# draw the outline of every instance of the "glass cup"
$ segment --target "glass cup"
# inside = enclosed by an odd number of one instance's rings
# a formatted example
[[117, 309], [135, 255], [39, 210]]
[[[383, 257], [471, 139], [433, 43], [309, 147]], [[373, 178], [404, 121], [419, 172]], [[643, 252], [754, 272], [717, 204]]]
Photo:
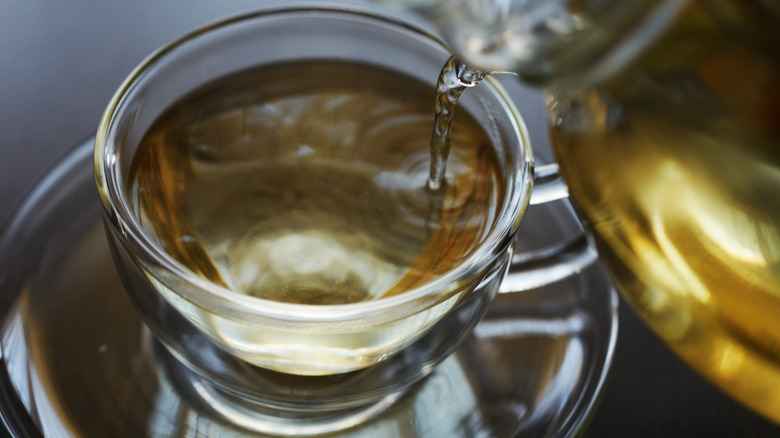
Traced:
[[[344, 305], [306, 305], [277, 302], [244, 295], [221, 287], [188, 270], [166, 253], [142, 227], [126, 196], [130, 165], [143, 136], [169, 105], [196, 89], [226, 75], [254, 67], [303, 60], [333, 60], [368, 64], [433, 85], [450, 53], [446, 46], [427, 32], [388, 16], [352, 9], [324, 8], [285, 8], [251, 14], [219, 22], [186, 35], [152, 54], [129, 76], [110, 103], [99, 126], [95, 147], [95, 174], [112, 252], [125, 287], [148, 326], [164, 348], [158, 349], [160, 360], [167, 363], [175, 381], [204, 407], [252, 430], [288, 434], [322, 433], [348, 427], [388, 407], [409, 386], [426, 375], [458, 346], [477, 324], [500, 288], [519, 290], [570, 275], [595, 258], [581, 240], [560, 244], [538, 257], [519, 257], [526, 263], [510, 269], [513, 239], [529, 202], [534, 178], [533, 160], [524, 125], [508, 95], [491, 77], [461, 97], [458, 111], [468, 111], [487, 132], [500, 162], [503, 191], [498, 214], [476, 249], [464, 261], [436, 279], [392, 297]], [[502, 284], [508, 270], [511, 278]]]

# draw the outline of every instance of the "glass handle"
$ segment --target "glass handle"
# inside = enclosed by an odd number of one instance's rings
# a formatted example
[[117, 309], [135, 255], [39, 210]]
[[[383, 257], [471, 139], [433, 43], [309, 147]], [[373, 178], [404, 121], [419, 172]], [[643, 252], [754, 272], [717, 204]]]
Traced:
[[568, 188], [561, 177], [558, 164], [551, 164], [535, 167], [534, 172], [534, 186], [530, 202], [531, 205], [535, 205], [568, 198], [569, 194]]
[[[589, 244], [584, 231], [579, 232], [553, 244], [536, 250], [519, 253], [513, 255], [508, 274], [501, 285], [500, 293], [519, 292], [536, 288], [576, 275], [597, 261], [597, 253]], [[568, 198], [568, 188], [561, 178], [557, 164], [535, 167], [534, 186], [530, 203], [536, 205]]]

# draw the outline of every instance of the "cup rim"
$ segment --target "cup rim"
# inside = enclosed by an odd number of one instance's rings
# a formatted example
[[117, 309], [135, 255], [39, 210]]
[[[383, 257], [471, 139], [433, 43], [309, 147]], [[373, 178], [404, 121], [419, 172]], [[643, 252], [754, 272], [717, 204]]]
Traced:
[[196, 288], [198, 293], [177, 290], [175, 293], [196, 306], [212, 310], [217, 314], [229, 314], [236, 319], [269, 319], [312, 323], [349, 321], [386, 313], [403, 307], [444, 290], [457, 279], [466, 278], [483, 270], [508, 248], [530, 201], [533, 176], [533, 155], [526, 126], [511, 98], [497, 80], [488, 76], [480, 86], [489, 86], [503, 104], [502, 112], [509, 118], [522, 147], [516, 163], [517, 173], [506, 177], [510, 183], [496, 221], [479, 247], [463, 261], [440, 277], [397, 295], [380, 299], [347, 304], [327, 305], [296, 304], [269, 300], [240, 293], [215, 284], [193, 272], [174, 259], [151, 240], [126, 202], [120, 175], [114, 170], [116, 157], [108, 152], [113, 149], [109, 143], [114, 117], [126, 96], [140, 77], [159, 63], [165, 61], [168, 54], [184, 44], [216, 30], [255, 20], [303, 14], [318, 18], [357, 18], [382, 24], [386, 27], [420, 36], [451, 54], [450, 48], [435, 35], [417, 26], [380, 12], [347, 5], [296, 6], [268, 8], [230, 17], [207, 24], [185, 34], [154, 51], [137, 66], [122, 83], [109, 102], [100, 120], [95, 140], [94, 159], [94, 176], [106, 219], [122, 235], [121, 241], [138, 264], [138, 256], [153, 261]]

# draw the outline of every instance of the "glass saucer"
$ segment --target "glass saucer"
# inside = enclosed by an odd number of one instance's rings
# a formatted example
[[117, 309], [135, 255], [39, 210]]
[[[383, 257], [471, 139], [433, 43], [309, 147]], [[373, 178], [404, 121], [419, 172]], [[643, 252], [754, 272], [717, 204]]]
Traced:
[[[11, 436], [67, 436], [110, 437], [129, 436], [243, 436], [252, 434], [241, 426], [241, 412], [219, 412], [188, 396], [177, 383], [182, 377], [161, 358], [159, 346], [143, 324], [121, 286], [106, 243], [92, 171], [92, 141], [84, 142], [63, 158], [38, 183], [4, 229], [0, 245], [0, 315], [2, 319], [2, 365], [0, 369], [0, 417]], [[340, 432], [344, 436], [447, 436], [574, 436], [582, 429], [593, 408], [609, 368], [617, 334], [617, 297], [600, 266], [591, 265], [575, 276], [549, 286], [498, 296], [486, 318], [458, 351], [382, 413], [364, 423]], [[578, 225], [566, 203], [534, 206], [525, 217], [518, 247], [524, 250], [544, 246], [576, 230]]]

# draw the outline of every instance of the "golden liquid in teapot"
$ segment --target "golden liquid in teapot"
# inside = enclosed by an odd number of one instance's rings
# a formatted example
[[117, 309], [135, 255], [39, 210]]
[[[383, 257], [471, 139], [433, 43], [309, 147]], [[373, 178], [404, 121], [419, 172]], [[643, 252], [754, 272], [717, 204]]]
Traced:
[[719, 11], [724, 2], [699, 2], [687, 9], [670, 30], [625, 71], [591, 90], [550, 93], [552, 142], [566, 180], [595, 239], [602, 261], [607, 265], [623, 293], [644, 318], [681, 357], [731, 395], [780, 423], [780, 45], [774, 31], [780, 22], [754, 9], [762, 2], [725, 2], [735, 8]]

